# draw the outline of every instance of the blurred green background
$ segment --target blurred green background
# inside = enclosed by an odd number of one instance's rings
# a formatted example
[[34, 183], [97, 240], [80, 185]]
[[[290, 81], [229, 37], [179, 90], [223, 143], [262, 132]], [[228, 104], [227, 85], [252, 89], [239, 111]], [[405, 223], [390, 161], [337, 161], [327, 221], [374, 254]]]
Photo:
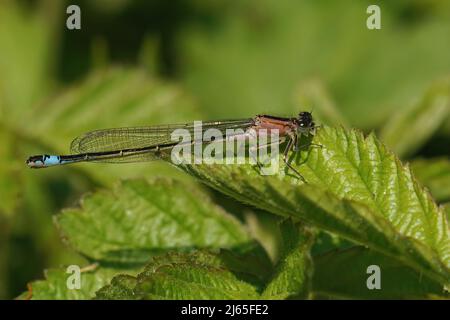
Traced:
[[[147, 1], [116, 0], [72, 1], [47, 0], [37, 1], [0, 0], [0, 298], [13, 298], [25, 290], [27, 282], [42, 277], [44, 268], [75, 262], [81, 258], [65, 248], [52, 223], [52, 216], [65, 207], [76, 204], [81, 195], [126, 177], [166, 175], [189, 178], [163, 163], [127, 165], [83, 165], [35, 171], [27, 168], [24, 162], [29, 155], [43, 153], [67, 153], [71, 139], [86, 131], [108, 127], [177, 122], [204, 119], [246, 117], [261, 113], [293, 115], [302, 110], [314, 110], [322, 123], [340, 124], [376, 131], [398, 114], [414, 105], [432, 84], [450, 76], [450, 2], [443, 0], [349, 1], [225, 0], [201, 1], [197, 0]], [[449, 156], [450, 123], [447, 109], [430, 137], [409, 150], [397, 149], [404, 158]], [[381, 6], [382, 30], [366, 29], [366, 9], [371, 3]], [[78, 4], [81, 9], [81, 30], [68, 30], [66, 9], [69, 4]]]

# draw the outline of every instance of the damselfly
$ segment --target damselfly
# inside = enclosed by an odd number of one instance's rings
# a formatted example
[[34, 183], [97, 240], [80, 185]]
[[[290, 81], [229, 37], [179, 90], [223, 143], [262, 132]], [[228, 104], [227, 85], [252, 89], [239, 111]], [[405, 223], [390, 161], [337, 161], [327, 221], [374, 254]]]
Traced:
[[[30, 168], [42, 168], [59, 165], [81, 162], [103, 162], [116, 163], [149, 161], [161, 158], [161, 153], [169, 151], [177, 145], [180, 141], [173, 141], [170, 134], [178, 129], [184, 129], [194, 133], [196, 129], [195, 124], [177, 124], [173, 125], [164, 125], [141, 127], [131, 127], [97, 130], [86, 133], [76, 138], [71, 144], [71, 155], [41, 155], [31, 156], [26, 162]], [[300, 173], [288, 162], [288, 155], [291, 150], [297, 151], [299, 136], [314, 134], [316, 127], [310, 112], [300, 112], [298, 117], [288, 118], [265, 115], [258, 115], [253, 118], [231, 120], [203, 122], [201, 129], [203, 133], [209, 129], [214, 128], [225, 131], [227, 129], [241, 129], [244, 135], [250, 131], [255, 132], [277, 130], [281, 142], [287, 142], [283, 155], [283, 160], [287, 167], [301, 177]], [[204, 142], [192, 141], [193, 144]]]

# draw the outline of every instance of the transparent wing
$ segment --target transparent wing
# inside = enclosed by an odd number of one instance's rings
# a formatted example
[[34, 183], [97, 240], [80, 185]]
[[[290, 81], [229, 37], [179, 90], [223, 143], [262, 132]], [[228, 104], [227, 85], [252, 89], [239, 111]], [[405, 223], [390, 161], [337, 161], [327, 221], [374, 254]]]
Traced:
[[[186, 129], [193, 136], [195, 128], [193, 123], [185, 124], [165, 125], [142, 127], [131, 127], [97, 130], [86, 133], [73, 140], [71, 144], [71, 149], [72, 153], [87, 153], [111, 151], [130, 149], [136, 149], [172, 143], [171, 136], [172, 132], [177, 129]], [[246, 129], [253, 124], [252, 119], [238, 119], [240, 120], [212, 121], [202, 123], [202, 134], [207, 130], [211, 128], [216, 128], [222, 131], [225, 136], [225, 129]], [[144, 161], [149, 161], [148, 157], [156, 157], [145, 153], [139, 153], [123, 157], [119, 159], [100, 160], [109, 162], [119, 160], [122, 162], [129, 160], [128, 162]]]
[[118, 156], [102, 157], [98, 157], [94, 156], [87, 161], [89, 162], [112, 163], [125, 163], [142, 162], [146, 162], [156, 160], [166, 159], [170, 156], [170, 152], [164, 151], [157, 153], [150, 151], [146, 152], [138, 152], [131, 154], [123, 156], [117, 155]]

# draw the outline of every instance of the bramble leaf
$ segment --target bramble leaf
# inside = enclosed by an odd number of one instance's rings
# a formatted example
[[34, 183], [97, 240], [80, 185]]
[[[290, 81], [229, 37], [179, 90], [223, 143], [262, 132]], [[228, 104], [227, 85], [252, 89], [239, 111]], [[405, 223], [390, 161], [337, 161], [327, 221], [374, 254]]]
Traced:
[[450, 233], [444, 211], [436, 205], [430, 195], [419, 185], [408, 167], [404, 165], [372, 134], [365, 138], [359, 131], [340, 128], [322, 127], [312, 141], [323, 148], [311, 148], [306, 152], [299, 152], [292, 163], [309, 183], [304, 185], [299, 179], [285, 175], [286, 169], [280, 160], [281, 167], [275, 176], [263, 176], [259, 174], [259, 169], [251, 165], [183, 165], [183, 169], [212, 187], [239, 200], [278, 215], [305, 220], [323, 229], [396, 258], [444, 284], [450, 280]]
[[97, 299], [122, 299], [126, 298], [145, 299], [257, 299], [259, 295], [256, 287], [242, 280], [230, 270], [226, 268], [218, 255], [204, 251], [200, 251], [188, 254], [170, 253], [164, 256], [155, 257], [137, 277], [133, 278], [126, 276], [118, 276], [113, 279], [110, 285], [106, 286], [97, 292]]
[[79, 284], [69, 278], [74, 275], [73, 272], [66, 272], [66, 270], [62, 268], [54, 269], [49, 269], [45, 271], [45, 280], [41, 280], [33, 281], [29, 286], [30, 291], [23, 293], [18, 299], [49, 300], [80, 300], [91, 299], [95, 296], [95, 292], [108, 283], [117, 272], [124, 272], [124, 270], [111, 269], [100, 267], [90, 270], [85, 271], [81, 270]]
[[75, 250], [94, 260], [127, 264], [143, 264], [153, 255], [172, 249], [185, 250], [196, 248], [235, 248], [247, 245], [251, 240], [244, 227], [239, 221], [211, 202], [207, 194], [191, 184], [161, 178], [150, 181], [142, 180], [125, 180], [111, 191], [101, 191], [85, 197], [81, 202], [81, 208], [67, 209], [55, 217], [55, 221], [64, 238]]
[[113, 278], [110, 284], [99, 290], [96, 295], [96, 299], [267, 299], [304, 298], [309, 294], [312, 272], [312, 265], [309, 252], [312, 241], [312, 233], [304, 226], [300, 228], [290, 221], [286, 221], [281, 225], [284, 236], [284, 247], [283, 254], [274, 270], [270, 265], [269, 258], [260, 251], [261, 247], [257, 246], [239, 254], [226, 250], [214, 252], [204, 250], [187, 253], [170, 252], [166, 254], [153, 257], [142, 272], [135, 277], [127, 275], [119, 275]]

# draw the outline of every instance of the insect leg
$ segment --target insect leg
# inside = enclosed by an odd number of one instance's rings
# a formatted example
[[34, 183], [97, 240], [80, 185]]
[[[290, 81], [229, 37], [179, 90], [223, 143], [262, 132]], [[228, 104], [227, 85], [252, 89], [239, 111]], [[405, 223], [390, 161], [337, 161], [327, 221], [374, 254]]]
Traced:
[[283, 155], [283, 160], [286, 166], [294, 172], [302, 181], [306, 183], [305, 179], [303, 177], [294, 167], [292, 167], [288, 160], [288, 155], [291, 150], [293, 147], [293, 142], [295, 141], [296, 137], [290, 135], [289, 140]]

